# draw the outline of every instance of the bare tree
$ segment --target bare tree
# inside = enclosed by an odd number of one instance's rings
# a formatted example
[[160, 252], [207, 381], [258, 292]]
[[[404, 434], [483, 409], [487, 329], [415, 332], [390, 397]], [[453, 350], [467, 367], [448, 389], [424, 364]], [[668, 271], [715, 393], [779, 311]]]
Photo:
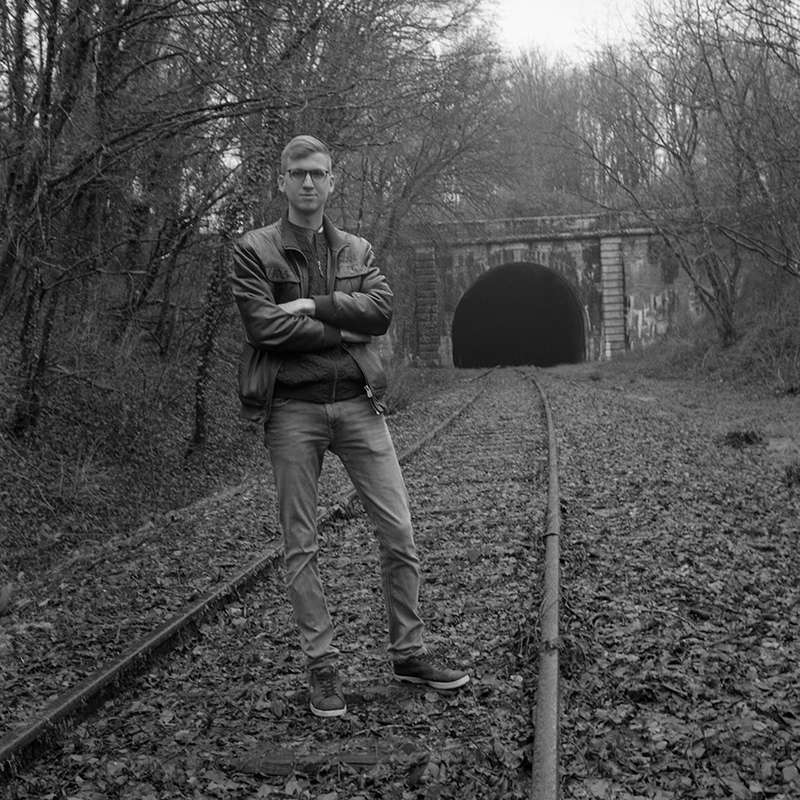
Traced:
[[797, 253], [794, 243], [796, 220], [786, 188], [792, 164], [788, 142], [796, 142], [795, 111], [786, 111], [785, 66], [781, 66], [771, 43], [758, 39], [758, 27], [727, 0], [679, 1], [667, 12], [650, 14], [644, 38], [623, 52], [611, 48], [593, 61], [585, 91], [586, 123], [575, 132], [585, 155], [601, 168], [602, 182], [597, 191], [597, 201], [617, 211], [633, 211], [660, 233], [693, 283], [697, 296], [714, 320], [723, 343], [731, 343], [738, 335], [736, 313], [744, 271], [766, 261], [795, 273]]
[[[2, 61], [8, 67], [0, 77], [0, 94], [5, 99], [0, 136], [5, 157], [0, 170], [6, 236], [0, 249], [0, 316], [13, 324], [18, 317], [17, 308], [25, 309], [20, 326], [21, 345], [18, 355], [19, 391], [13, 426], [19, 431], [36, 421], [41, 380], [50, 357], [51, 330], [63, 323], [63, 305], [74, 307], [79, 296], [113, 301], [121, 287], [128, 287], [129, 307], [143, 304], [162, 270], [187, 240], [186, 231], [197, 218], [189, 169], [193, 156], [197, 162], [197, 132], [231, 111], [211, 93], [212, 75], [202, 73], [207, 54], [197, 48], [214, 40], [196, 36], [197, 19], [210, 10], [209, 4], [118, 2], [30, 4], [19, 0], [0, 18]], [[105, 286], [101, 291], [90, 291], [91, 283]], [[122, 258], [136, 253], [142, 257], [125, 262]]]
[[800, 146], [800, 10], [795, 3], [773, 0], [742, 4], [726, 0], [710, 20], [705, 32], [704, 66], [714, 85], [715, 108], [743, 170], [750, 210], [749, 217], [722, 229], [725, 234], [738, 244], [794, 277], [800, 277], [800, 200], [797, 189], [800, 173], [797, 157]]
[[[115, 347], [151, 341], [162, 358], [185, 346], [212, 353], [215, 327], [201, 323], [210, 295], [196, 290], [212, 281], [218, 267], [207, 234], [219, 228], [232, 231], [262, 221], [270, 214], [279, 145], [292, 133], [310, 128], [327, 138], [341, 154], [345, 174], [355, 179], [363, 166], [368, 188], [378, 151], [388, 178], [380, 193], [362, 202], [362, 226], [384, 219], [382, 241], [390, 242], [397, 225], [419, 205], [470, 197], [484, 172], [459, 169], [489, 145], [489, 115], [471, 127], [459, 107], [481, 110], [471, 96], [491, 70], [474, 45], [463, 44], [478, 3], [473, 0], [410, 2], [394, 0], [276, 0], [255, 3], [248, 0], [99, 0], [46, 4], [37, 0], [11, 0], [0, 8], [0, 211], [5, 235], [0, 244], [0, 320], [17, 331], [21, 342], [11, 357], [17, 371], [14, 428], [20, 432], [36, 422], [49, 367], [68, 352], [76, 320], [92, 314], [108, 344], [105, 368], [101, 359], [86, 370], [113, 369]], [[442, 148], [408, 181], [409, 160], [437, 138], [410, 137], [421, 121], [441, 127]]]
[[552, 58], [540, 50], [531, 49], [512, 60], [509, 78], [510, 116], [505, 138], [503, 166], [507, 167], [506, 215], [511, 216], [534, 216], [585, 211], [592, 207], [586, 195], [592, 195], [591, 172], [586, 163], [575, 157], [575, 145], [570, 132], [578, 128], [582, 121], [581, 98], [582, 74], [580, 69], [561, 58]]

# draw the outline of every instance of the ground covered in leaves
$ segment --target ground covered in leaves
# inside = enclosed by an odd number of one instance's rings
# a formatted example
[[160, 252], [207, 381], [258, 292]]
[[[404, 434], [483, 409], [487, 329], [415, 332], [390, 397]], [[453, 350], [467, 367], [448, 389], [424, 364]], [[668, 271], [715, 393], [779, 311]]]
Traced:
[[[429, 628], [429, 644], [446, 661], [467, 666], [473, 679], [464, 689], [447, 695], [393, 684], [385, 651], [385, 625], [376, 551], [368, 523], [358, 510], [325, 528], [322, 561], [342, 659], [349, 709], [344, 719], [323, 721], [308, 714], [304, 669], [278, 571], [202, 627], [200, 639], [154, 667], [148, 675], [67, 736], [63, 748], [53, 758], [20, 772], [11, 787], [11, 797], [137, 798], [240, 797], [411, 798], [526, 797], [528, 793], [538, 560], [536, 535], [545, 491], [541, 457], [544, 433], [539, 402], [529, 381], [515, 372], [491, 375], [491, 385], [456, 423], [404, 467], [423, 561], [422, 609]], [[450, 396], [450, 408], [476, 392], [469, 380]]]
[[[800, 410], [797, 397], [758, 397], [702, 382], [646, 380], [616, 367], [583, 366], [542, 371], [559, 432], [562, 500], [562, 796], [614, 800], [716, 798], [793, 800], [800, 796], [799, 712]], [[67, 736], [54, 756], [21, 772], [8, 789], [9, 797], [138, 798], [419, 798], [524, 797], [528, 788], [539, 569], [535, 539], [543, 518], [543, 461], [522, 474], [523, 452], [543, 455], [538, 411], [517, 370], [500, 370], [488, 377], [498, 393], [405, 468], [426, 565], [423, 601], [434, 641], [445, 655], [468, 665], [474, 677], [467, 691], [446, 695], [394, 687], [385, 662], [376, 562], [365, 521], [356, 514], [326, 531], [326, 573], [346, 661], [350, 713], [343, 719], [324, 723], [307, 715], [304, 679], [278, 573], [206, 625], [200, 636]], [[268, 471], [263, 460], [254, 465], [253, 477], [175, 514], [158, 515], [143, 527], [77, 548], [68, 559], [21, 583], [0, 625], [4, 726], [14, 725], [202, 590], [217, 583], [260, 549], [276, 527]], [[400, 450], [474, 389], [477, 373], [455, 371], [426, 402], [389, 418]], [[332, 460], [325, 473], [322, 504], [336, 503], [343, 477]]]
[[800, 441], [800, 404], [796, 397], [769, 398], [744, 395], [706, 384], [648, 381], [581, 368], [560, 370], [547, 381], [560, 432], [564, 518], [563, 547], [563, 775], [564, 797], [675, 800], [694, 798], [771, 798], [791, 800], [800, 796], [800, 488], [792, 478]]
[[[231, 459], [228, 476], [239, 477], [243, 461], [249, 458], [249, 473], [244, 480], [179, 509], [159, 513], [155, 508], [143, 525], [116, 533], [99, 528], [67, 549], [70, 533], [58, 538], [61, 557], [55, 559], [51, 540], [44, 543], [44, 558], [38, 559], [31, 541], [12, 548], [10, 536], [0, 551], [1, 559], [18, 567], [0, 586], [10, 586], [10, 598], [0, 614], [0, 737], [40, 713], [47, 703], [79, 682], [197, 598], [235, 575], [279, 537], [272, 478], [258, 426], [250, 426], [238, 457]], [[406, 374], [417, 401], [413, 415], [399, 402], [389, 419], [400, 451], [438, 422], [448, 417], [460, 397], [471, 392], [471, 376], [425, 371], [432, 374]], [[330, 460], [320, 483], [321, 510], [338, 502], [350, 488], [337, 462]], [[136, 494], [118, 508], [117, 519], [136, 518], [140, 500]], [[183, 476], [171, 474], [167, 481], [189, 483], [199, 479], [195, 469], [187, 468]], [[37, 519], [49, 530], [50, 524], [30, 515], [26, 522], [33, 528]], [[124, 484], [128, 479], [119, 471], [113, 483]], [[22, 524], [13, 509], [6, 509], [11, 518]], [[184, 485], [178, 495], [182, 498], [190, 490]], [[112, 489], [122, 499], [119, 485]], [[235, 424], [239, 437], [245, 433]]]

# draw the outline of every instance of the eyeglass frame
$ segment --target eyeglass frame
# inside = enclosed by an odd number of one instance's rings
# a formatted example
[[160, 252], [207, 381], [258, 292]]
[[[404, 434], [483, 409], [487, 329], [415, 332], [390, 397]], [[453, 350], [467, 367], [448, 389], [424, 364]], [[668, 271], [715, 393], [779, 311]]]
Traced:
[[[331, 171], [317, 168], [313, 169], [307, 169], [294, 168], [287, 169], [285, 173], [288, 178], [299, 185], [305, 184], [306, 176], [310, 176], [312, 181], [316, 185], [322, 183], [323, 180], [331, 175]], [[315, 178], [315, 173], [319, 175]]]

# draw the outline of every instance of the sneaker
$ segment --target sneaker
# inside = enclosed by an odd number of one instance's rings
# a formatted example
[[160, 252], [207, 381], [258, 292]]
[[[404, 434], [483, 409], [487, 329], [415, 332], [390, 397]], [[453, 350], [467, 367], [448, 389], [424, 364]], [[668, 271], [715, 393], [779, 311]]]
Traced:
[[336, 717], [344, 715], [347, 710], [341, 681], [335, 666], [315, 668], [310, 671], [310, 709], [313, 714], [319, 717]]
[[461, 687], [469, 681], [469, 676], [465, 671], [446, 668], [438, 664], [430, 652], [425, 654], [400, 661], [395, 661], [393, 666], [395, 679], [406, 682], [426, 685], [434, 689], [444, 690]]

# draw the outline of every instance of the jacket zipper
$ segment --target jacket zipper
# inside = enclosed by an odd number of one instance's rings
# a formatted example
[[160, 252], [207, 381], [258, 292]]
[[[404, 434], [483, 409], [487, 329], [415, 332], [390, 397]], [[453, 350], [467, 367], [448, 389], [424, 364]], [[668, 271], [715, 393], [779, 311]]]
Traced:
[[[346, 246], [342, 244], [336, 252], [329, 251], [327, 265], [328, 286], [329, 292], [333, 292], [335, 285], [335, 280], [338, 267], [339, 256]], [[369, 383], [364, 383], [364, 390], [372, 408], [376, 415], [384, 415], [386, 412], [386, 406], [378, 399]]]

